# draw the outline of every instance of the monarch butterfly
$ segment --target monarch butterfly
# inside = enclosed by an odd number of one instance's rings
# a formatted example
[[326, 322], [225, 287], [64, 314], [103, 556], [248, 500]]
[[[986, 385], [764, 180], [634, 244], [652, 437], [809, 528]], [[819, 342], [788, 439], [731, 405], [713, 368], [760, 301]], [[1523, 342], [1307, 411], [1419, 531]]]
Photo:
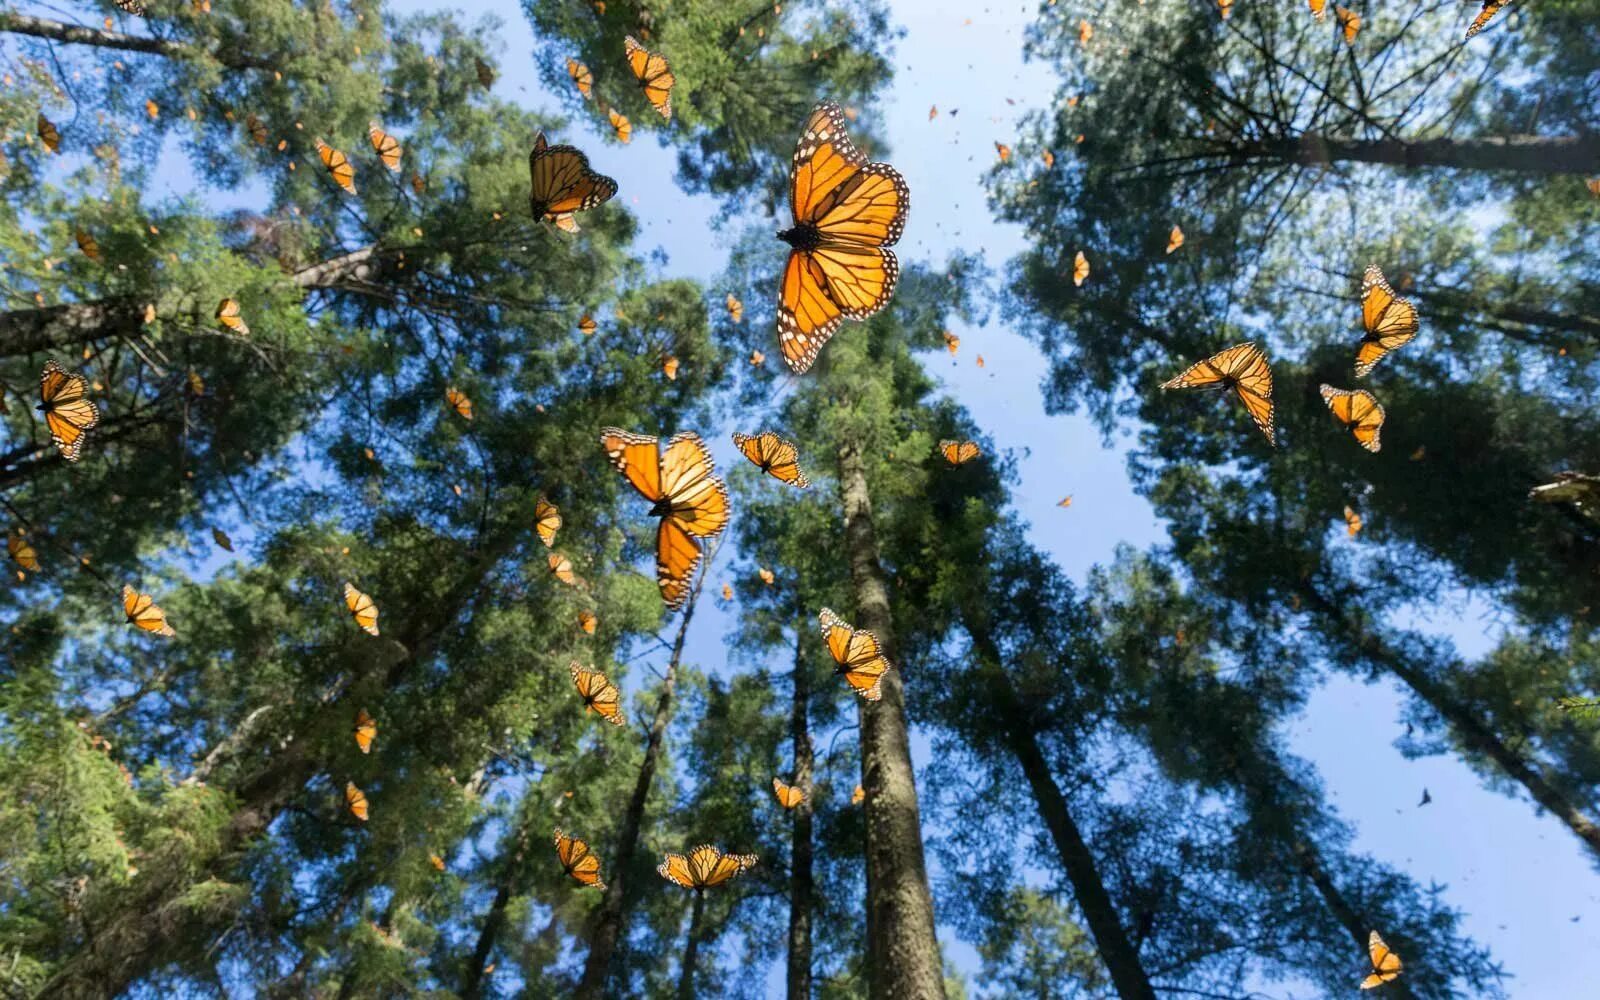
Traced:
[[345, 791], [345, 799], [348, 810], [355, 818], [364, 823], [368, 820], [369, 814], [368, 800], [364, 793], [352, 782], [348, 782]]
[[113, 0], [116, 6], [123, 11], [134, 16], [143, 16], [146, 12], [146, 7], [142, 0]]
[[563, 223], [572, 223], [572, 214], [599, 206], [615, 195], [617, 188], [616, 181], [591, 171], [586, 155], [571, 145], [549, 146], [542, 132], [536, 138], [529, 158], [530, 180], [530, 207], [534, 218], [564, 227]]
[[591, 336], [597, 331], [597, 323], [590, 314], [584, 314], [580, 319], [578, 326], [579, 331], [585, 336]]
[[1231, 14], [1231, 7], [1234, 0], [1217, 0], [1222, 20], [1227, 20]]
[[1011, 154], [1011, 148], [1005, 144], [997, 141], [994, 143], [999, 160], [1003, 164], [1009, 161]]
[[460, 416], [469, 421], [474, 420], [472, 400], [463, 392], [453, 387], [448, 387], [446, 394], [447, 402]]
[[1348, 537], [1355, 538], [1364, 526], [1363, 520], [1359, 514], [1349, 506], [1347, 504], [1344, 508], [1343, 515], [1346, 522]]
[[594, 80], [593, 75], [586, 65], [574, 59], [568, 58], [566, 66], [569, 74], [580, 94], [586, 100], [592, 98], [592, 89]]
[[354, 726], [353, 733], [357, 746], [363, 754], [368, 754], [377, 734], [377, 725], [374, 718], [363, 708], [358, 710]]
[[1369, 265], [1364, 272], [1361, 290], [1362, 317], [1365, 334], [1357, 352], [1355, 368], [1355, 377], [1365, 377], [1386, 354], [1410, 342], [1418, 333], [1419, 323], [1417, 310], [1409, 300], [1397, 297], [1377, 265]]
[[338, 186], [348, 194], [355, 195], [357, 190], [354, 180], [354, 169], [347, 156], [342, 152], [326, 144], [322, 139], [318, 138], [315, 142], [316, 149], [323, 163]]
[[1352, 46], [1361, 26], [1361, 18], [1357, 13], [1345, 7], [1336, 5], [1335, 10], [1336, 22], [1341, 29], [1346, 43]]
[[662, 371], [669, 381], [675, 381], [679, 370], [680, 364], [679, 360], [673, 356], [667, 356], [662, 363]]
[[1093, 37], [1093, 26], [1086, 20], [1080, 20], [1079, 29], [1079, 36], [1080, 45], [1086, 46]]
[[140, 593], [130, 586], [124, 584], [121, 594], [123, 606], [127, 623], [135, 626], [142, 630], [164, 637], [171, 637], [175, 635], [175, 631], [167, 621], [163, 610], [154, 603], [152, 595]]
[[743, 455], [764, 472], [785, 483], [801, 488], [809, 487], [809, 481], [799, 467], [797, 447], [790, 441], [771, 431], [766, 431], [753, 436], [735, 432], [732, 436], [733, 442]]
[[583, 885], [603, 890], [607, 887], [601, 877], [599, 860], [585, 841], [566, 835], [559, 827], [554, 832], [554, 844], [559, 859], [565, 872]]
[[213, 527], [212, 532], [214, 543], [224, 550], [230, 553], [234, 551], [233, 543], [230, 537], [223, 531], [219, 528]]
[[344, 596], [347, 608], [360, 628], [374, 637], [380, 635], [377, 623], [379, 611], [374, 600], [368, 595], [353, 587], [349, 582], [344, 582]]
[[243, 336], [250, 336], [251, 332], [242, 315], [240, 305], [234, 298], [223, 298], [220, 302], [215, 313], [216, 320], [224, 327]]
[[786, 810], [795, 808], [804, 801], [804, 792], [800, 787], [786, 784], [776, 777], [772, 781], [774, 793], [779, 804]]
[[946, 348], [953, 358], [958, 352], [961, 340], [959, 336], [947, 330], [943, 332], [943, 339]]
[[246, 115], [246, 127], [253, 141], [258, 145], [264, 145], [268, 140], [269, 136], [266, 124], [253, 112]]
[[764, 353], [758, 350], [753, 350], [748, 362], [755, 367], [759, 367], [764, 363], [765, 357]]
[[1325, 13], [1326, 0], [1308, 0], [1309, 7], [1315, 18], [1320, 21], [1324, 19]]
[[483, 88], [488, 89], [492, 86], [496, 78], [494, 68], [479, 57], [474, 57], [475, 70], [478, 81]]
[[64, 460], [73, 462], [78, 461], [87, 433], [99, 423], [99, 411], [93, 402], [87, 398], [89, 383], [81, 374], [67, 371], [51, 358], [46, 364], [41, 374], [40, 389], [41, 402], [36, 408], [42, 415], [53, 442]]
[[147, 114], [153, 121], [159, 119], [160, 109], [158, 103], [152, 99], [147, 99], [145, 103], [145, 107]]
[[765, 567], [758, 567], [758, 576], [766, 586], [771, 586], [775, 584], [775, 573], [771, 570]]
[[534, 511], [536, 532], [547, 548], [553, 547], [553, 542], [557, 532], [563, 526], [563, 520], [557, 507], [541, 495], [536, 501]]
[[734, 595], [730, 584], [724, 583], [722, 586], [722, 596], [724, 600], [733, 600]]
[[738, 855], [725, 853], [713, 845], [704, 844], [692, 848], [688, 855], [667, 854], [656, 870], [663, 878], [685, 888], [701, 891], [728, 881], [755, 865], [759, 861], [755, 855]]
[[854, 788], [851, 797], [851, 805], [858, 805], [865, 799], [865, 792], [863, 786], [859, 784]]
[[734, 324], [742, 323], [743, 315], [743, 306], [741, 301], [730, 292], [726, 299], [726, 307]]
[[837, 664], [836, 670], [856, 692], [868, 701], [880, 701], [882, 676], [891, 666], [884, 654], [878, 637], [872, 631], [855, 629], [825, 606], [819, 614], [823, 636], [830, 652]]
[[1069, 508], [1072, 504], [1072, 495], [1068, 495], [1058, 502], [1057, 506], [1063, 508]]
[[1161, 384], [1160, 389], [1215, 387], [1234, 391], [1271, 444], [1275, 445], [1271, 370], [1263, 353], [1250, 341], [1229, 348], [1193, 365], [1177, 376]]
[[938, 450], [952, 467], [961, 465], [977, 457], [980, 453], [978, 445], [971, 441], [956, 441], [947, 439], [939, 441]]
[[399, 173], [401, 169], [402, 147], [394, 136], [386, 132], [375, 122], [369, 122], [369, 140], [383, 163], [391, 172]]
[[444, 858], [435, 853], [430, 853], [429, 857], [430, 863], [437, 871], [442, 872], [446, 871], [446, 862]]
[[593, 612], [587, 611], [580, 611], [578, 615], [578, 621], [580, 629], [588, 635], [594, 635], [597, 627], [597, 617]]
[[587, 709], [595, 712], [612, 725], [622, 726], [626, 722], [620, 707], [620, 692], [602, 673], [582, 668], [576, 660], [569, 663], [569, 670], [574, 684]]
[[58, 128], [41, 112], [37, 114], [36, 131], [45, 148], [51, 153], [58, 153], [61, 141], [61, 137]]
[[981, 369], [985, 367], [985, 361], [983, 355], [979, 354], [975, 356], [975, 366]]
[[901, 175], [886, 163], [869, 163], [848, 138], [842, 110], [832, 101], [816, 106], [805, 123], [793, 157], [790, 183], [794, 226], [777, 236], [791, 247], [783, 273], [777, 315], [780, 348], [789, 367], [797, 373], [805, 373], [844, 318], [862, 320], [881, 309], [891, 298], [899, 275], [898, 260], [889, 248], [903, 233], [909, 207], [909, 190]]
[[657, 582], [668, 610], [680, 609], [689, 594], [691, 578], [702, 556], [700, 539], [712, 538], [723, 530], [729, 517], [729, 498], [723, 482], [714, 473], [714, 465], [708, 448], [696, 433], [684, 431], [672, 437], [663, 450], [657, 438], [609, 427], [602, 430], [601, 443], [610, 461], [644, 498], [652, 502], [650, 514], [661, 518], [657, 540]]
[[74, 234], [76, 243], [81, 252], [90, 260], [99, 261], [102, 257], [101, 248], [93, 235], [83, 229], [77, 229]]
[[35, 571], [40, 569], [36, 549], [19, 533], [11, 533], [7, 539], [7, 550], [11, 558], [26, 570]]
[[410, 183], [414, 193], [419, 197], [425, 193], [426, 189], [426, 182], [423, 176], [419, 172], [413, 171], [410, 179]]
[[1512, 0], [1483, 0], [1480, 12], [1475, 17], [1465, 34], [1463, 39], [1470, 39], [1486, 27], [1502, 8], [1508, 5]]
[[548, 563], [551, 573], [561, 582], [567, 584], [575, 584], [576, 579], [570, 559], [557, 553], [552, 552], [548, 557]]
[[638, 81], [647, 99], [665, 120], [671, 120], [671, 92], [675, 79], [664, 56], [648, 51], [633, 36], [626, 36], [625, 41], [625, 52], [631, 70]]
[[1356, 441], [1369, 451], [1375, 453], [1380, 450], [1380, 431], [1385, 418], [1385, 411], [1373, 394], [1365, 390], [1340, 390], [1323, 383], [1319, 388], [1323, 399], [1335, 418], [1351, 429]]
[[1360, 983], [1360, 989], [1370, 989], [1391, 981], [1399, 976], [1401, 969], [1401, 960], [1385, 943], [1374, 929], [1369, 932], [1368, 948], [1372, 971]]
[[1090, 266], [1085, 254], [1080, 250], [1075, 254], [1072, 277], [1075, 287], [1080, 287], [1090, 274]]
[[1184, 234], [1179, 226], [1174, 225], [1170, 231], [1169, 238], [1166, 248], [1166, 253], [1170, 254], [1183, 246], [1185, 239]]

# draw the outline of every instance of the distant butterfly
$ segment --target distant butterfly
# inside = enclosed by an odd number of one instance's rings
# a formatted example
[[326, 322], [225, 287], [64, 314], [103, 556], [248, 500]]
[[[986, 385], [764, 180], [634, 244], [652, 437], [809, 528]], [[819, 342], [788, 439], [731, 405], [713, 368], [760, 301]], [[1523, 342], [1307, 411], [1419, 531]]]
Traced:
[[123, 11], [132, 15], [139, 16], [143, 16], [146, 12], [146, 7], [142, 0], [113, 0], [116, 6]]
[[1586, 185], [1591, 194], [1600, 199], [1600, 177], [1586, 179]]
[[480, 58], [474, 57], [476, 76], [481, 86], [486, 89], [491, 88], [496, 78], [493, 67]]
[[733, 442], [742, 454], [764, 472], [785, 483], [801, 488], [809, 487], [809, 481], [799, 468], [797, 448], [794, 443], [768, 430], [753, 436], [735, 432], [732, 436]]
[[591, 315], [585, 314], [580, 319], [578, 326], [579, 331], [585, 336], [591, 336], [597, 331], [597, 324]]
[[817, 106], [805, 123], [792, 160], [790, 188], [794, 226], [778, 236], [791, 247], [781, 281], [777, 322], [781, 350], [788, 365], [796, 374], [807, 371], [844, 318], [863, 320], [888, 304], [900, 272], [895, 254], [886, 248], [900, 240], [909, 209], [909, 189], [900, 174], [886, 163], [869, 163], [848, 138], [840, 106], [828, 101]]
[[1179, 226], [1174, 225], [1170, 231], [1169, 238], [1166, 248], [1166, 253], [1170, 254], [1183, 246], [1185, 239], [1184, 234]]
[[1093, 36], [1093, 26], [1086, 20], [1080, 20], [1078, 37], [1081, 45], [1087, 45]]
[[1363, 520], [1359, 514], [1349, 506], [1345, 505], [1343, 514], [1347, 527], [1347, 533], [1349, 537], [1355, 538], [1363, 528], [1364, 524]]
[[1193, 365], [1177, 376], [1161, 384], [1160, 389], [1195, 388], [1216, 388], [1235, 392], [1264, 435], [1275, 445], [1271, 371], [1264, 355], [1251, 341], [1229, 348]]
[[41, 402], [37, 407], [43, 418], [52, 440], [64, 460], [74, 462], [78, 460], [88, 432], [99, 423], [99, 410], [88, 398], [89, 383], [81, 374], [67, 371], [52, 359], [47, 362], [41, 374], [40, 387]]
[[585, 633], [589, 635], [594, 635], [597, 628], [597, 618], [593, 612], [587, 611], [580, 611], [578, 617], [579, 628]]
[[224, 298], [220, 302], [215, 313], [216, 320], [223, 326], [230, 330], [243, 336], [250, 336], [251, 332], [249, 327], [242, 316], [240, 305], [234, 298]]
[[246, 127], [253, 141], [258, 145], [264, 145], [268, 141], [269, 135], [267, 127], [261, 119], [253, 113], [247, 113], [246, 120]]
[[102, 257], [101, 249], [93, 234], [78, 228], [75, 232], [75, 241], [81, 252], [90, 260], [99, 261]]
[[1070, 494], [1058, 502], [1057, 506], [1063, 508], [1069, 508], [1072, 504], [1073, 497]]
[[437, 854], [430, 853], [429, 858], [430, 863], [437, 871], [444, 872], [447, 866], [444, 858]]
[[616, 181], [591, 171], [586, 155], [571, 145], [548, 146], [541, 132], [536, 138], [529, 157], [530, 179], [530, 208], [534, 219], [551, 222], [569, 231], [576, 227], [572, 217], [574, 213], [594, 208], [611, 199], [617, 191]]
[[1217, 0], [1222, 20], [1226, 20], [1230, 17], [1233, 0]]
[[865, 799], [864, 787], [858, 784], [854, 789], [851, 796], [851, 805], [858, 805]]
[[363, 754], [368, 754], [377, 734], [377, 725], [374, 718], [363, 708], [358, 710], [354, 726], [353, 733], [357, 746]]
[[667, 854], [657, 870], [662, 877], [682, 887], [700, 891], [726, 882], [752, 867], [759, 861], [755, 855], [742, 855], [726, 854], [713, 845], [700, 845], [693, 848], [686, 857], [678, 854]]
[[975, 358], [976, 367], [981, 369], [985, 367], [985, 360], [982, 354], [978, 354]]
[[1340, 390], [1323, 383], [1319, 389], [1323, 399], [1335, 418], [1350, 429], [1358, 443], [1367, 450], [1375, 453], [1380, 450], [1380, 431], [1385, 418], [1385, 411], [1373, 394], [1365, 390]]
[[233, 543], [229, 535], [219, 528], [212, 527], [212, 536], [215, 544], [226, 551], [230, 553], [234, 551]]
[[1308, 0], [1309, 7], [1314, 16], [1318, 20], [1322, 20], [1325, 16], [1325, 12], [1326, 0]]
[[574, 59], [569, 58], [566, 64], [568, 73], [582, 97], [586, 100], [592, 98], [592, 89], [594, 81], [593, 75], [586, 65]]
[[369, 815], [369, 809], [367, 797], [353, 782], [347, 782], [345, 793], [346, 804], [349, 811], [355, 818], [362, 822], [367, 822]]
[[758, 567], [758, 576], [766, 586], [773, 586], [775, 582], [775, 574], [772, 570], [765, 567]]
[[153, 121], [159, 119], [160, 110], [159, 105], [152, 99], [147, 99], [145, 103], [145, 107], [147, 114]]
[[1355, 377], [1365, 377], [1390, 352], [1408, 343], [1417, 335], [1419, 324], [1417, 309], [1409, 300], [1397, 297], [1377, 265], [1368, 265], [1363, 277], [1361, 295], [1364, 335], [1356, 356]]
[[354, 180], [354, 169], [347, 156], [342, 152], [330, 146], [320, 138], [315, 141], [315, 147], [322, 161], [337, 185], [349, 194], [356, 195], [357, 189]]
[[938, 442], [938, 450], [948, 463], [954, 466], [958, 466], [974, 459], [981, 453], [979, 447], [974, 441], [958, 441], [946, 439]]
[[566, 835], [559, 827], [554, 832], [554, 844], [564, 872], [586, 886], [604, 890], [606, 886], [601, 877], [599, 860], [585, 841]]
[[410, 184], [415, 195], [420, 196], [424, 194], [426, 190], [426, 182], [423, 176], [419, 172], [413, 171], [410, 180]]
[[743, 303], [730, 292], [726, 299], [726, 307], [733, 322], [737, 324], [742, 323], [743, 317]]
[[785, 809], [794, 809], [804, 801], [804, 792], [800, 787], [788, 785], [775, 776], [772, 782], [775, 796], [779, 804]]
[[854, 628], [827, 608], [823, 608], [819, 615], [823, 637], [837, 665], [836, 672], [843, 676], [848, 684], [867, 701], [878, 701], [881, 697], [881, 682], [883, 675], [891, 665], [883, 653], [880, 641], [873, 632]]
[[1465, 34], [1463, 39], [1470, 39], [1486, 27], [1502, 8], [1509, 5], [1512, 0], [1483, 0], [1480, 12], [1475, 17]]
[[608, 117], [613, 128], [615, 137], [620, 142], [627, 145], [631, 140], [631, 122], [627, 117], [613, 108], [608, 110]]
[[1345, 7], [1336, 5], [1335, 12], [1337, 24], [1342, 30], [1345, 42], [1352, 45], [1361, 27], [1361, 18], [1357, 13]]
[[164, 637], [171, 637], [175, 635], [175, 631], [167, 621], [164, 611], [154, 603], [152, 595], [140, 593], [130, 586], [124, 584], [121, 595], [126, 621], [140, 629]]
[[1055, 157], [1052, 151], [1048, 149], [1045, 149], [1040, 152], [1041, 159], [1047, 169], [1053, 169]]
[[1011, 148], [1007, 145], [997, 141], [994, 143], [999, 160], [1002, 164], [1008, 162], [1011, 156]]
[[402, 147], [395, 137], [381, 129], [377, 122], [369, 122], [369, 140], [382, 162], [391, 172], [399, 173], [401, 169]]
[[663, 373], [669, 381], [675, 381], [680, 367], [680, 362], [676, 357], [668, 356], [663, 360], [662, 367]]
[[665, 57], [647, 50], [631, 35], [625, 38], [626, 58], [647, 99], [664, 119], [671, 120], [671, 93], [675, 80]]
[[928, 114], [928, 120], [931, 121], [937, 118], [939, 112], [936, 105], [931, 105]]
[[448, 387], [446, 394], [447, 404], [454, 409], [460, 416], [469, 421], [473, 420], [473, 404], [471, 399], [463, 392], [453, 387]]
[[352, 586], [349, 582], [344, 582], [344, 595], [347, 608], [360, 628], [373, 636], [380, 635], [377, 623], [379, 612], [375, 602], [371, 597]]
[[732, 600], [734, 595], [730, 584], [724, 583], [722, 586], [722, 595], [725, 600]]
[[723, 530], [729, 518], [729, 501], [726, 487], [714, 473], [714, 465], [708, 448], [697, 434], [682, 431], [669, 440], [663, 450], [657, 438], [609, 427], [602, 430], [601, 444], [614, 467], [621, 472], [641, 495], [652, 503], [649, 514], [660, 518], [657, 540], [657, 582], [668, 610], [680, 609], [690, 593], [692, 576], [702, 557], [700, 539], [712, 538]]
[[36, 126], [36, 131], [45, 148], [52, 153], [58, 153], [61, 141], [61, 136], [56, 126], [42, 112], [37, 115]]
[[1377, 932], [1374, 930], [1369, 933], [1368, 949], [1372, 970], [1360, 983], [1360, 989], [1370, 989], [1391, 981], [1399, 976], [1401, 969], [1401, 961], [1397, 955], [1389, 949]]
[[1090, 265], [1084, 253], [1080, 250], [1075, 254], [1072, 276], [1074, 286], [1081, 286], [1090, 274]]
[[620, 692], [602, 673], [582, 668], [576, 660], [569, 663], [569, 670], [574, 684], [587, 709], [595, 712], [608, 722], [618, 726], [626, 724], [620, 705]]
[[765, 362], [765, 354], [758, 350], [753, 350], [748, 360], [751, 365], [755, 367], [759, 367]]
[[949, 331], [943, 331], [943, 338], [947, 351], [954, 357], [958, 352], [961, 340], [959, 336]]
[[37, 551], [21, 534], [13, 533], [7, 537], [7, 550], [11, 558], [26, 570], [31, 571], [37, 571], [41, 568], [37, 558]]
[[563, 520], [557, 506], [541, 495], [536, 500], [534, 508], [534, 526], [537, 534], [547, 548], [552, 547], [557, 532], [562, 526]]
[[571, 585], [576, 583], [576, 579], [570, 559], [560, 554], [551, 552], [548, 557], [548, 564], [551, 572], [560, 582]]

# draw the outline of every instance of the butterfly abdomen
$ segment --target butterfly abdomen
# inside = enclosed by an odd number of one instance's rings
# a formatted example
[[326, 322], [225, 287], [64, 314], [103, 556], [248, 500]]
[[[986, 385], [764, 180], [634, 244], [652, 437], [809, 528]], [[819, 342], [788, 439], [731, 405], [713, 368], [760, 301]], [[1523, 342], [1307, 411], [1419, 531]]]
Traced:
[[822, 237], [820, 231], [813, 225], [806, 223], [801, 223], [792, 228], [779, 233], [778, 238], [786, 243], [796, 250], [806, 252], [816, 250], [821, 244]]

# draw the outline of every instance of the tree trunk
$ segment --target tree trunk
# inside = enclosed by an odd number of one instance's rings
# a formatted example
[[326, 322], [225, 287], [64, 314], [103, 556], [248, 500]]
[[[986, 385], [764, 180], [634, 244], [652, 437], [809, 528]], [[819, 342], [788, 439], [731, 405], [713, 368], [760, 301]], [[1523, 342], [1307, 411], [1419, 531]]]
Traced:
[[186, 59], [211, 58], [222, 65], [234, 69], [272, 69], [271, 61], [250, 57], [240, 53], [221, 50], [208, 53], [184, 42], [140, 36], [44, 19], [10, 12], [0, 12], [0, 32], [16, 33], [71, 44], [79, 44]]
[[627, 877], [637, 846], [648, 796], [671, 716], [676, 675], [690, 622], [699, 596], [701, 581], [697, 581], [683, 612], [656, 707], [643, 760], [624, 818], [623, 827], [614, 852], [613, 867], [590, 938], [590, 946], [582, 977], [574, 996], [578, 1000], [598, 1000], [603, 996], [612, 958], [623, 931]]
[[813, 822], [813, 777], [814, 757], [808, 722], [808, 705], [811, 692], [809, 667], [804, 658], [804, 640], [807, 622], [803, 616], [796, 622], [796, 639], [793, 675], [794, 696], [791, 719], [792, 750], [794, 765], [793, 784], [802, 790], [804, 798], [794, 811], [792, 833], [787, 978], [787, 1000], [809, 1000], [811, 993], [812, 910], [814, 889], [812, 828]]
[[1525, 135], [1471, 139], [1365, 139], [1309, 133], [1296, 136], [1231, 144], [1226, 151], [1238, 160], [1256, 158], [1313, 165], [1341, 162], [1362, 162], [1409, 168], [1448, 168], [1479, 171], [1504, 171], [1548, 175], [1567, 174], [1590, 175], [1600, 171], [1600, 135], [1566, 136], [1553, 137]]
[[490, 909], [486, 915], [472, 955], [463, 974], [461, 995], [464, 1000], [477, 1000], [481, 995], [485, 967], [505, 923], [505, 911], [521, 879], [530, 837], [531, 817], [524, 816], [516, 837], [511, 854], [503, 868]]
[[678, 1000], [693, 1000], [695, 994], [693, 982], [702, 930], [705, 901], [705, 892], [696, 890], [694, 894], [691, 919], [684, 954], [681, 962], [679, 983], [677, 989]]
[[[877, 1000], [941, 1000], [946, 994], [924, 854], [899, 667], [882, 675], [880, 702], [860, 701], [862, 782], [865, 792], [867, 897], [866, 904], [869, 995]], [[893, 627], [888, 589], [875, 537], [868, 484], [861, 454], [848, 444], [839, 451], [839, 479], [857, 625], [875, 632], [892, 663]]]
[[[1459, 318], [1481, 317], [1501, 328], [1502, 323], [1548, 331], [1555, 335], [1536, 338], [1534, 342], [1544, 345], [1555, 346], [1571, 340], [1557, 334], [1575, 334], [1593, 342], [1600, 342], [1600, 316], [1558, 313], [1532, 306], [1488, 301], [1482, 296], [1459, 290], [1418, 287], [1407, 291], [1407, 296], [1429, 306], [1434, 313]], [[1519, 339], [1529, 340], [1525, 331]]]

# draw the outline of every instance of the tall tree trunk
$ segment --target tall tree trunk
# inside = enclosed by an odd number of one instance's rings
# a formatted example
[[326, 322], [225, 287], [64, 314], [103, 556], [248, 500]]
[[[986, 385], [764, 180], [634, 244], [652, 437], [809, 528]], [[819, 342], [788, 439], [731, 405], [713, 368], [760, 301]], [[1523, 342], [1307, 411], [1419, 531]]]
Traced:
[[704, 891], [695, 891], [687, 942], [681, 963], [677, 994], [678, 1000], [693, 1000], [695, 993], [693, 984], [704, 917], [705, 897]]
[[1156, 994], [1138, 956], [1138, 950], [1129, 938], [1102, 879], [1095, 859], [1088, 847], [1027, 720], [1022, 701], [1011, 682], [998, 649], [986, 627], [967, 618], [965, 624], [981, 669], [989, 680], [987, 685], [1005, 729], [1004, 739], [1024, 773], [1078, 904], [1119, 997], [1125, 1000], [1154, 1000]]
[[590, 937], [590, 946], [582, 977], [574, 996], [578, 1000], [598, 1000], [603, 996], [612, 958], [624, 927], [627, 876], [636, 852], [648, 796], [672, 713], [675, 681], [690, 621], [695, 609], [704, 575], [703, 571], [686, 604], [672, 650], [651, 726], [645, 753], [614, 852], [613, 868]]
[[[941, 960], [926, 869], [900, 671], [892, 668], [882, 676], [880, 702], [861, 702], [862, 785], [865, 790], [868, 966], [870, 996], [882, 1000], [942, 1000], [945, 994]], [[872, 522], [870, 492], [861, 453], [848, 443], [838, 452], [839, 479], [857, 625], [874, 631], [891, 659], [895, 646], [889, 593]]]
[[1591, 175], [1600, 171], [1600, 135], [1556, 136], [1518, 135], [1472, 139], [1365, 139], [1314, 133], [1230, 144], [1225, 153], [1236, 159], [1261, 159], [1309, 164], [1327, 164], [1337, 162], [1361, 162], [1409, 168], [1449, 168], [1479, 171], [1504, 171], [1546, 175], [1563, 174]]
[[808, 707], [811, 690], [810, 670], [804, 654], [807, 621], [803, 615], [796, 621], [796, 641], [793, 674], [794, 698], [791, 717], [792, 750], [794, 765], [793, 783], [805, 796], [793, 813], [787, 970], [787, 1000], [809, 1000], [811, 993], [812, 912], [814, 887], [813, 864], [813, 778], [814, 756], [809, 732]]
[[[1460, 290], [1417, 287], [1406, 291], [1407, 296], [1429, 306], [1433, 312], [1453, 317], [1481, 317], [1498, 326], [1508, 323], [1523, 327], [1551, 331], [1555, 334], [1575, 334], [1594, 342], [1600, 342], [1600, 316], [1554, 312], [1529, 305], [1488, 301], [1483, 296]], [[1537, 337], [1535, 342], [1542, 344], [1558, 344], [1571, 339], [1557, 336]]]
[[476, 1000], [481, 996], [485, 968], [505, 923], [505, 911], [521, 880], [530, 837], [531, 816], [523, 816], [511, 852], [502, 869], [491, 906], [485, 917], [472, 955], [463, 973], [461, 996], [466, 1000]]
[[19, 34], [71, 44], [78, 44], [158, 55], [173, 58], [212, 58], [222, 65], [234, 69], [272, 69], [271, 61], [248, 56], [242, 53], [225, 50], [208, 53], [189, 44], [168, 39], [132, 35], [8, 12], [0, 12], [0, 31]]

